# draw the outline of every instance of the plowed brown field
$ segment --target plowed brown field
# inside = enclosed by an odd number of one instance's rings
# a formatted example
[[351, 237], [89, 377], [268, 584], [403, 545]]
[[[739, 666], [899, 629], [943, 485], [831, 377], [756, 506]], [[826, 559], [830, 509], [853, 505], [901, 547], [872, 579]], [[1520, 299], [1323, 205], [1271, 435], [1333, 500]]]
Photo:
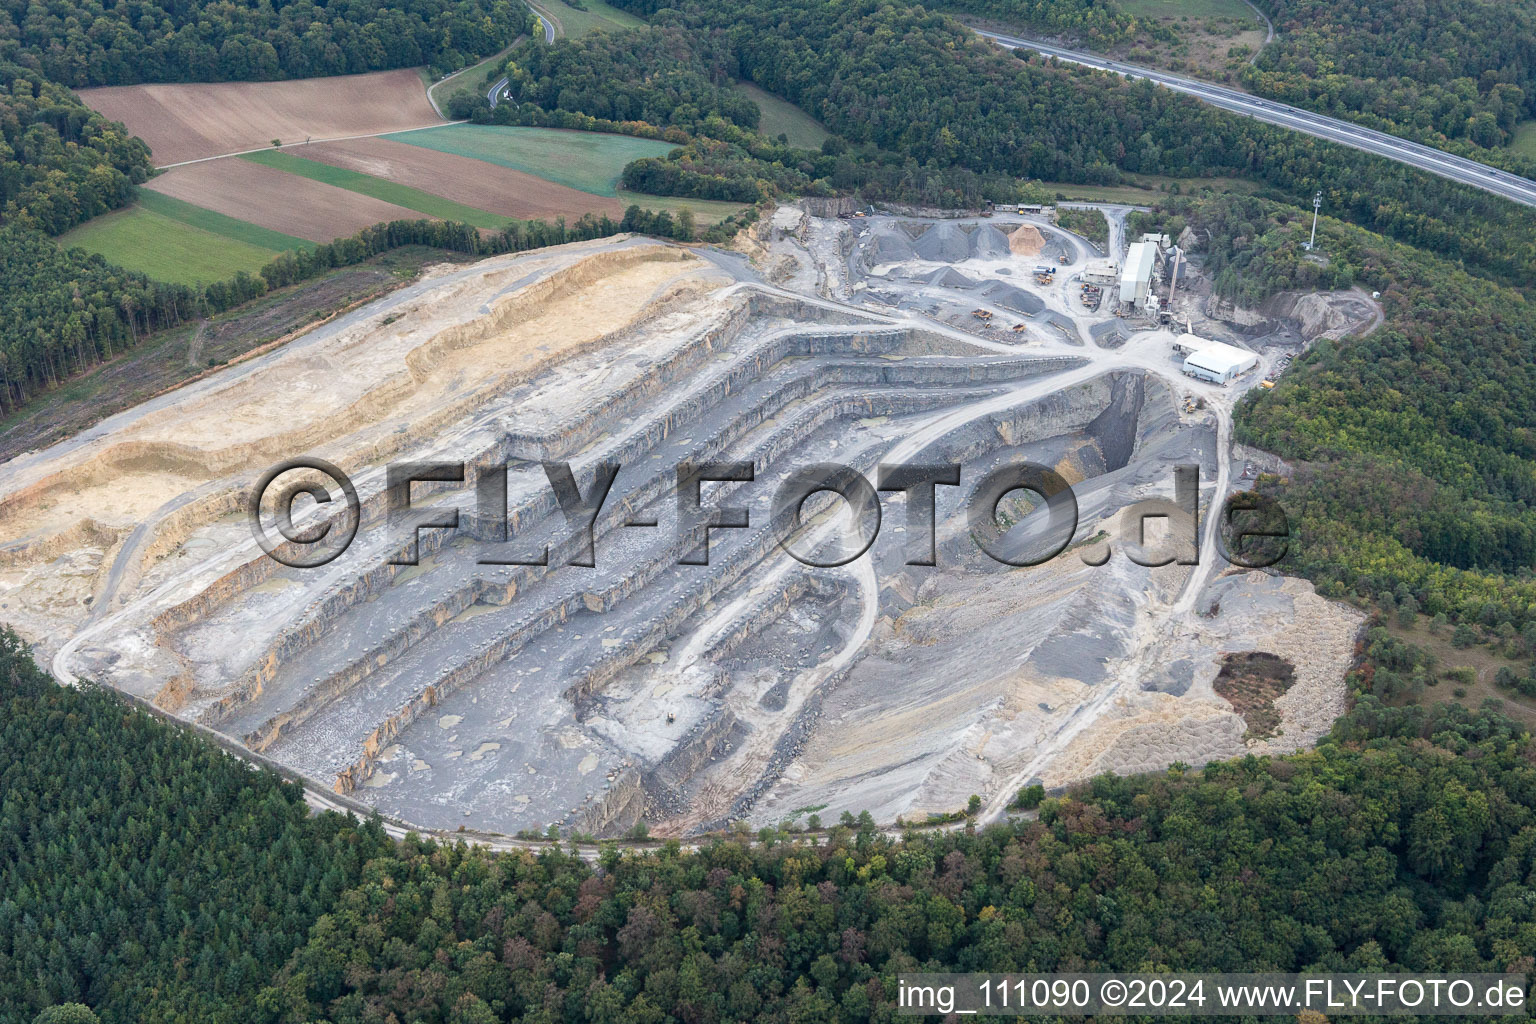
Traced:
[[616, 199], [597, 196], [495, 164], [381, 138], [368, 138], [305, 146], [294, 150], [295, 155], [390, 180], [479, 209], [513, 218], [525, 219], [552, 218], [562, 215], [573, 218], [585, 212], [621, 217], [623, 205]]
[[413, 68], [359, 75], [262, 83], [173, 84], [123, 86], [78, 90], [86, 105], [123, 124], [150, 145], [158, 166], [268, 146], [275, 137], [286, 143], [302, 142], [306, 137], [329, 138], [377, 133], [443, 123], [427, 101], [421, 78]]
[[320, 242], [352, 234], [376, 222], [403, 219], [422, 219], [422, 213], [239, 158], [194, 164], [173, 169], [151, 179], [145, 187], [210, 210], [288, 234]]

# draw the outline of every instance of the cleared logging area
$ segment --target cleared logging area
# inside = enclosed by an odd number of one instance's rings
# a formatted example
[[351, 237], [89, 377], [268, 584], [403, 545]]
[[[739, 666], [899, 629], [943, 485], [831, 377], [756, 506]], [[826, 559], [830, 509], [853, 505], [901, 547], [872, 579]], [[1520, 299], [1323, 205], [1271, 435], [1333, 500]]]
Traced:
[[584, 0], [579, 9], [558, 0], [542, 0], [541, 4], [556, 21], [558, 32], [568, 37], [576, 38], [598, 31], [614, 32], [641, 26], [645, 24], [642, 20], [599, 0]]
[[819, 121], [795, 105], [748, 82], [739, 82], [735, 88], [757, 104], [761, 112], [760, 133], [770, 138], [776, 138], [781, 134], [786, 136], [790, 145], [815, 150], [829, 137], [829, 133]]
[[384, 254], [361, 265], [334, 271], [327, 276], [269, 294], [248, 305], [195, 324], [189, 323], [161, 334], [42, 397], [26, 409], [0, 421], [0, 462], [75, 434], [124, 409], [129, 408], [208, 369], [282, 337], [357, 301], [378, 296], [413, 279], [426, 264], [467, 261], [463, 255], [424, 247], [411, 247]]

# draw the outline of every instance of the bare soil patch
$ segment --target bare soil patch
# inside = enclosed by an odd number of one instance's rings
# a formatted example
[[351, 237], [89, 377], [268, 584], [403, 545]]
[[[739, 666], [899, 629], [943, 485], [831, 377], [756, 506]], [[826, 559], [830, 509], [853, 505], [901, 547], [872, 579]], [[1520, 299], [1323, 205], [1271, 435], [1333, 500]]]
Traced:
[[521, 219], [551, 219], [562, 215], [573, 218], [587, 212], [622, 217], [622, 206], [617, 199], [598, 196], [491, 163], [382, 138], [375, 138], [309, 145], [295, 151], [297, 156], [383, 178], [499, 215]]
[[1262, 739], [1274, 735], [1281, 722], [1281, 716], [1273, 702], [1291, 688], [1295, 680], [1295, 668], [1289, 661], [1268, 652], [1249, 652], [1227, 655], [1213, 685], [1216, 694], [1229, 702], [1248, 726], [1245, 739]]
[[344, 321], [318, 346], [284, 347], [271, 362], [245, 371], [231, 368], [173, 402], [149, 409], [96, 438], [12, 474], [10, 492], [0, 502], [0, 534], [37, 541], [28, 554], [50, 559], [53, 546], [71, 543], [85, 531], [125, 530], [178, 494], [247, 465], [259, 465], [323, 442], [350, 438], [371, 452], [382, 441], [358, 441], [362, 429], [392, 417], [402, 424], [434, 424], [464, 413], [507, 373], [526, 372], [565, 351], [596, 343], [641, 314], [662, 288], [703, 269], [706, 264], [685, 250], [656, 245], [595, 252], [571, 247], [543, 259], [570, 264], [504, 299], [496, 294], [538, 263], [500, 257], [488, 261], [483, 272], [445, 286], [387, 323], [362, 315]]
[[1045, 244], [1044, 238], [1038, 228], [1029, 224], [1023, 224], [1009, 235], [1009, 248], [1016, 255], [1028, 257], [1038, 256]]
[[193, 204], [277, 231], [318, 242], [327, 242], [383, 221], [422, 219], [420, 212], [245, 160], [221, 160], [175, 168], [151, 179], [145, 187]]
[[264, 297], [249, 305], [195, 325], [188, 324], [161, 334], [41, 398], [23, 416], [0, 430], [0, 461], [54, 443], [205, 371], [210, 366], [223, 364], [354, 303], [376, 297], [413, 279], [423, 264], [468, 261], [468, 256], [424, 247], [412, 247], [383, 255], [371, 261]]
[[302, 142], [306, 137], [327, 138], [392, 131], [443, 123], [427, 99], [420, 76], [414, 68], [358, 75], [276, 82], [136, 85], [79, 90], [86, 105], [123, 124], [149, 144], [157, 166], [268, 146], [275, 137], [286, 143]]

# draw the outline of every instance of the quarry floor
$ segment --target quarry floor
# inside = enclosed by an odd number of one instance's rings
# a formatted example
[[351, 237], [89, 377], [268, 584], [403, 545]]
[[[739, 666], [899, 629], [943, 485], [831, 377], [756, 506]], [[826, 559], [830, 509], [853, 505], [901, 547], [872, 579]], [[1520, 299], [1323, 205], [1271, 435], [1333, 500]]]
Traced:
[[[248, 756], [422, 827], [510, 833], [549, 826], [613, 835], [644, 819], [657, 836], [867, 809], [883, 822], [953, 811], [980, 794], [986, 820], [1000, 816], [1019, 787], [1308, 746], [1339, 714], [1360, 616], [1293, 579], [1229, 565], [1219, 550], [1212, 511], [1255, 470], [1231, 449], [1232, 404], [1303, 345], [1295, 319], [1229, 325], [1202, 315], [1197, 270], [1176, 308], [1202, 335], [1254, 347], [1261, 366], [1224, 389], [1182, 377], [1171, 330], [1083, 307], [1077, 277], [1096, 249], [1040, 219], [815, 218], [788, 211], [731, 251], [623, 237], [432, 269], [420, 280], [261, 356], [117, 415], [70, 439], [0, 465], [0, 614], [35, 644], [62, 681], [97, 680], [219, 734]], [[804, 565], [781, 546], [789, 521], [772, 498], [791, 471], [842, 463], [877, 481], [881, 465], [959, 463], [962, 483], [935, 489], [935, 566], [909, 564], [922, 530], [908, 521], [902, 492], [882, 491], [880, 529], [865, 555], [825, 569]], [[245, 504], [266, 468], [300, 455], [342, 466], [360, 495], [357, 536], [341, 555], [318, 569], [281, 566], [257, 546]], [[1027, 461], [1051, 468], [1072, 486], [1078, 520], [1065, 535], [1017, 491], [999, 503], [996, 547], [1018, 563], [1065, 544], [1040, 565], [1011, 566], [979, 550], [967, 511], [976, 482], [993, 470]], [[1297, 666], [1277, 735], [1255, 740], [1211, 684], [1227, 652], [1277, 653]], [[678, 511], [677, 466], [722, 461], [751, 463], [755, 479], [704, 483], [703, 505], [746, 509], [746, 527], [708, 530], [708, 565], [685, 564], [707, 535]], [[387, 464], [465, 463], [465, 482], [414, 486], [412, 503], [440, 515], [456, 509], [459, 528], [403, 531], [387, 516]], [[569, 462], [583, 496], [603, 463], [620, 466], [594, 525], [590, 567], [547, 479], [543, 462]], [[822, 495], [806, 503], [796, 551], [847, 555], [871, 525]], [[342, 502], [294, 504], [298, 527], [343, 526]], [[1199, 466], [1198, 517], [1173, 503], [1175, 466]], [[1140, 545], [1171, 563], [1147, 567], [1131, 558], [1147, 502], [1159, 502]], [[488, 515], [476, 495], [505, 490], [507, 516]], [[1301, 317], [1319, 331], [1346, 328], [1309, 306]], [[1049, 286], [1034, 283], [1037, 264], [1056, 268]]]

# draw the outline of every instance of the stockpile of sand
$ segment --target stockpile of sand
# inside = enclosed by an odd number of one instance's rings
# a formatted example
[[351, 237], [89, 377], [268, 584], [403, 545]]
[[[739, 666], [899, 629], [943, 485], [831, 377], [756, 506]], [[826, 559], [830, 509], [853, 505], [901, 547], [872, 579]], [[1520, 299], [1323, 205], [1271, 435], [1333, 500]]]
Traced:
[[1008, 236], [1008, 245], [1011, 252], [1016, 255], [1027, 257], [1035, 257], [1039, 255], [1045, 245], [1045, 240], [1038, 228], [1029, 224], [1022, 224]]

